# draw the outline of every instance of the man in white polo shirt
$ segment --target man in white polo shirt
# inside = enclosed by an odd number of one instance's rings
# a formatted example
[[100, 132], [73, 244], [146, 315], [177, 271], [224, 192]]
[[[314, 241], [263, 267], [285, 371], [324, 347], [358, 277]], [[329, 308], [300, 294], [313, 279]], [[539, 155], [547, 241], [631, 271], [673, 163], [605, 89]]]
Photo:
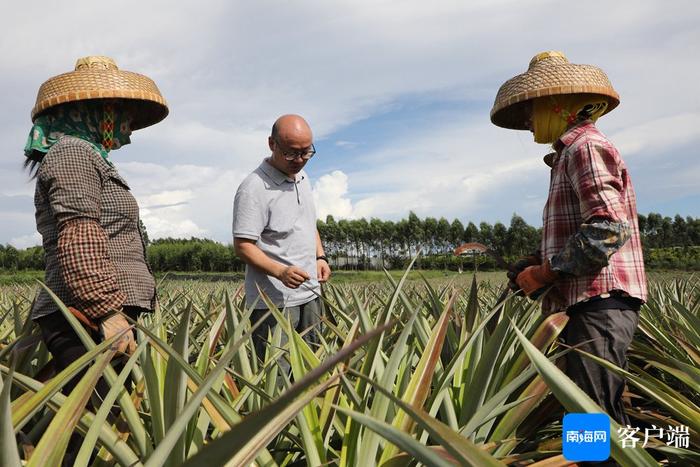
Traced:
[[[233, 232], [235, 253], [247, 264], [245, 280], [246, 306], [255, 308], [250, 321], [256, 323], [268, 309], [259, 296], [258, 287], [269, 297], [280, 310], [284, 308], [297, 332], [307, 331], [304, 337], [307, 342], [317, 344], [316, 328], [319, 324], [321, 311], [319, 283], [327, 280], [331, 273], [316, 226], [316, 213], [308, 176], [302, 169], [315, 152], [311, 130], [307, 122], [299, 115], [283, 115], [274, 124], [268, 142], [271, 153], [240, 185], [235, 196], [233, 212]], [[263, 360], [268, 332], [276, 323], [276, 319], [271, 316], [256, 329], [254, 342], [258, 359]], [[283, 332], [283, 343], [287, 337]], [[281, 366], [288, 368], [284, 361]]]

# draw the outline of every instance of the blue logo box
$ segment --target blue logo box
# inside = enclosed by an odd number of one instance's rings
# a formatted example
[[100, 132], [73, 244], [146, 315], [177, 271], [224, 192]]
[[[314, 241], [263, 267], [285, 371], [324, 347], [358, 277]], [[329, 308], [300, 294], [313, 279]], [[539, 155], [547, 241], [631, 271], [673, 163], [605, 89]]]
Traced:
[[603, 413], [571, 413], [565, 415], [563, 419], [562, 436], [562, 449], [565, 459], [571, 461], [603, 461], [608, 459], [610, 455], [610, 420], [608, 415]]

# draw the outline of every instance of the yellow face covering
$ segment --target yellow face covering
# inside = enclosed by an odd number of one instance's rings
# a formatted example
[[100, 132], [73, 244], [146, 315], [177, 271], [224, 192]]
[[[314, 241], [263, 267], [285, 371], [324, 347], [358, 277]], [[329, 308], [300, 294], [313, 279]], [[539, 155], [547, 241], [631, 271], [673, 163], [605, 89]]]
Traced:
[[603, 114], [608, 105], [607, 101], [599, 96], [588, 94], [570, 94], [564, 95], [549, 96], [533, 99], [532, 124], [535, 142], [543, 144], [550, 144], [557, 140], [567, 128], [582, 120], [589, 119], [595, 121]]

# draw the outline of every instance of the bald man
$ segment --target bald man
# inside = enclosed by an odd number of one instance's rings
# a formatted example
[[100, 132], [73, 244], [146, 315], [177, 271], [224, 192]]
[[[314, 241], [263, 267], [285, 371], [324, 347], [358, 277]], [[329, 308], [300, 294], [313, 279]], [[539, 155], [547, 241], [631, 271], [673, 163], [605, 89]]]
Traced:
[[[280, 310], [284, 309], [297, 332], [306, 332], [304, 339], [311, 344], [318, 344], [316, 331], [320, 321], [321, 307], [319, 296], [321, 283], [329, 279], [331, 273], [316, 226], [316, 213], [309, 180], [303, 168], [315, 153], [312, 132], [307, 122], [299, 115], [283, 115], [274, 124], [267, 142], [272, 153], [240, 185], [235, 196], [233, 212], [233, 235], [236, 254], [246, 263], [245, 289], [247, 306], [254, 309], [250, 322], [256, 323], [268, 309], [259, 295], [258, 287]], [[264, 360], [268, 331], [276, 325], [276, 319], [271, 315], [256, 330], [254, 339], [257, 358]], [[280, 365], [287, 368], [287, 363], [281, 360]], [[287, 336], [282, 333], [283, 343]]]

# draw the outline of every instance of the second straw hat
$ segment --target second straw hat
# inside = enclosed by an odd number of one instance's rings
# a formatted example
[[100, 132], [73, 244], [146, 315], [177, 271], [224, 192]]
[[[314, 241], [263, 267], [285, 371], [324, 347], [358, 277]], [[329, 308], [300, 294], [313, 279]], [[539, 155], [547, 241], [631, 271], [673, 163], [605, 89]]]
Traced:
[[609, 112], [619, 104], [619, 96], [612, 86], [607, 76], [600, 68], [589, 65], [571, 64], [563, 53], [555, 51], [547, 51], [536, 55], [531, 61], [527, 71], [507, 81], [500, 87], [490, 114], [491, 120], [497, 126], [513, 129], [527, 129], [526, 123], [527, 117], [528, 101], [538, 97], [565, 94], [593, 94], [602, 96], [609, 102], [605, 113]]
[[53, 107], [61, 104], [83, 100], [114, 98], [128, 100], [135, 108], [131, 126], [134, 131], [154, 124], [162, 120], [167, 116], [169, 111], [166, 102], [155, 83], [150, 78], [137, 73], [119, 70], [115, 62], [111, 58], [103, 56], [88, 56], [77, 60], [74, 71], [62, 74], [51, 78], [42, 84], [38, 92], [36, 103], [31, 113], [32, 122], [44, 112]]

